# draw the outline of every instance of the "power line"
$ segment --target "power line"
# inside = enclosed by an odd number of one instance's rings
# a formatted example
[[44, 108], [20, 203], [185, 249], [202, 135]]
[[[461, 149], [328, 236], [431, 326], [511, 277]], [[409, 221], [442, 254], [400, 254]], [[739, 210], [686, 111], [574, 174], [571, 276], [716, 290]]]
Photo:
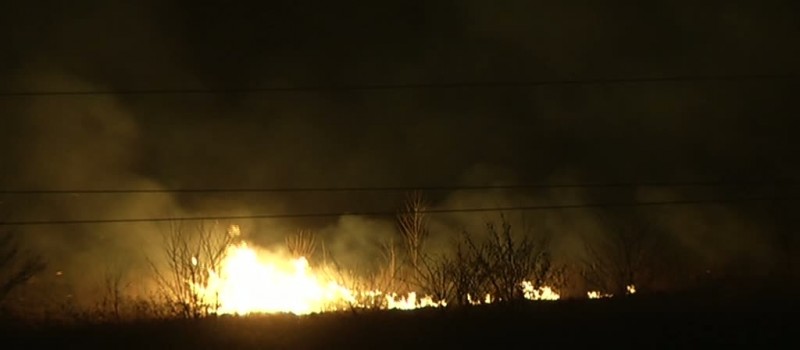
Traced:
[[[317, 218], [347, 216], [392, 216], [397, 215], [398, 211], [355, 211], [353, 212], [298, 213], [247, 215], [198, 216], [194, 217], [131, 218], [127, 219], [96, 219], [13, 221], [0, 222], [0, 226], [31, 226], [54, 225], [101, 224], [185, 221], [224, 220], [273, 219], [306, 218]], [[453, 208], [420, 210], [419, 213], [430, 214], [454, 213], [522, 211], [557, 210], [615, 207], [689, 205], [714, 204], [741, 202], [768, 201], [793, 201], [800, 198], [795, 196], [787, 196], [785, 197], [762, 197], [740, 198], [683, 200], [640, 202], [618, 202], [579, 204], [524, 206], [494, 207], [482, 208]]]
[[694, 182], [639, 182], [596, 183], [528, 184], [496, 185], [433, 186], [377, 186], [355, 187], [271, 187], [237, 188], [173, 188], [151, 189], [58, 189], [0, 190], [0, 195], [70, 195], [93, 194], [158, 194], [181, 193], [265, 193], [288, 192], [386, 192], [427, 191], [431, 192], [444, 191], [514, 190], [533, 189], [562, 189], [595, 188], [653, 187], [717, 187], [740, 186], [785, 186], [796, 185], [792, 181], [747, 181], [735, 182], [713, 181], [696, 181]]
[[709, 82], [772, 80], [797, 80], [797, 74], [758, 74], [756, 75], [704, 75], [660, 77], [588, 79], [521, 81], [473, 81], [434, 83], [376, 84], [348, 85], [329, 85], [270, 87], [220, 88], [181, 88], [98, 90], [70, 90], [34, 91], [10, 91], [0, 92], [0, 97], [35, 97], [58, 96], [94, 96], [117, 95], [186, 95], [209, 94], [243, 94], [266, 93], [330, 91], [338, 92], [359, 91], [442, 89], [479, 88], [519, 88], [549, 86], [631, 84], [654, 83]]

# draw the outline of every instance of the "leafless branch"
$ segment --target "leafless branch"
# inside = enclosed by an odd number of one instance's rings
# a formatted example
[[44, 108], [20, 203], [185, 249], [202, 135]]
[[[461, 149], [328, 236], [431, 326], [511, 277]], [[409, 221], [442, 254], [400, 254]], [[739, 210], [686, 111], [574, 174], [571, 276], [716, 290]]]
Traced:
[[14, 234], [9, 232], [2, 232], [0, 235], [0, 303], [2, 303], [11, 292], [25, 283], [37, 274], [44, 270], [46, 265], [41, 256], [22, 250], [20, 245]]
[[316, 251], [316, 247], [317, 239], [313, 232], [306, 230], [298, 230], [297, 234], [286, 237], [286, 246], [290, 253], [296, 258], [303, 257], [310, 258]]

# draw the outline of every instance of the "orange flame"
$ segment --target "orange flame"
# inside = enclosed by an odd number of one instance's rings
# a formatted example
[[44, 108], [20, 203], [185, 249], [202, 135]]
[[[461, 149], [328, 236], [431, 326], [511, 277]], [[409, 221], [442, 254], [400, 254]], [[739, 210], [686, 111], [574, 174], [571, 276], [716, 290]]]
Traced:
[[[255, 313], [290, 313], [300, 315], [342, 309], [346, 307], [380, 308], [405, 310], [429, 307], [440, 307], [448, 305], [445, 300], [436, 300], [430, 296], [421, 296], [412, 291], [405, 295], [377, 290], [351, 290], [320, 273], [314, 272], [305, 257], [293, 259], [266, 252], [260, 254], [245, 242], [229, 246], [218, 271], [209, 271], [209, 278], [206, 284], [192, 286], [206, 305], [216, 305], [215, 313], [222, 314], [244, 315]], [[525, 298], [532, 300], [557, 300], [561, 297], [551, 287], [545, 286], [537, 288], [530, 281], [522, 281], [521, 286]], [[467, 296], [470, 303], [493, 303], [495, 298], [487, 293], [482, 300], [473, 300], [471, 296]], [[192, 261], [193, 265], [198, 264], [193, 256]], [[368, 299], [372, 303], [363, 303]]]

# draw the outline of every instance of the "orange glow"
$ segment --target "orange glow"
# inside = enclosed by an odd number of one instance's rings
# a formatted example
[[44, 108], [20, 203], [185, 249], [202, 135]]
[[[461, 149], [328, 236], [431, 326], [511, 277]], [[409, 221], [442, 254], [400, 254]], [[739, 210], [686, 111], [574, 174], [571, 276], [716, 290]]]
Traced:
[[[587, 298], [592, 299], [609, 298], [615, 296], [612, 294], [606, 294], [599, 291], [590, 291], [588, 292], [587, 293]], [[636, 294], [636, 289], [635, 285], [631, 284], [631, 285], [626, 286], [626, 295]]]
[[533, 300], [560, 300], [560, 295], [554, 291], [551, 287], [545, 286], [538, 288], [534, 288], [533, 284], [529, 281], [523, 281], [522, 284], [524, 296], [526, 299]]
[[[209, 271], [208, 281], [203, 284], [193, 284], [192, 288], [205, 305], [211, 306], [212, 313], [221, 314], [243, 315], [257, 313], [290, 313], [300, 315], [352, 308], [373, 308], [406, 310], [430, 307], [442, 307], [448, 304], [443, 300], [436, 300], [428, 295], [421, 295], [413, 291], [401, 295], [394, 291], [350, 289], [328, 275], [324, 269], [315, 271], [305, 257], [291, 258], [285, 255], [256, 249], [243, 241], [228, 247], [218, 269]], [[520, 285], [524, 298], [531, 300], [557, 300], [561, 297], [553, 288], [546, 286], [535, 287], [531, 281], [523, 281]], [[466, 297], [471, 304], [487, 304], [495, 302], [496, 298], [489, 293], [480, 298]], [[191, 264], [196, 267], [199, 260], [195, 257], [191, 257]], [[229, 232], [234, 235], [238, 235], [238, 230], [233, 229]]]
[[365, 297], [384, 301], [382, 308], [407, 310], [425, 307], [437, 307], [446, 305], [445, 301], [436, 301], [430, 296], [418, 297], [414, 291], [404, 296], [378, 291], [353, 291], [312, 271], [306, 258], [289, 259], [269, 254], [260, 254], [243, 242], [238, 245], [229, 247], [225, 258], [222, 262], [220, 271], [210, 271], [210, 277], [206, 286], [193, 286], [208, 305], [219, 305], [215, 313], [242, 315], [254, 313], [290, 313], [300, 315], [340, 309], [346, 306], [370, 307], [359, 303], [359, 297]]

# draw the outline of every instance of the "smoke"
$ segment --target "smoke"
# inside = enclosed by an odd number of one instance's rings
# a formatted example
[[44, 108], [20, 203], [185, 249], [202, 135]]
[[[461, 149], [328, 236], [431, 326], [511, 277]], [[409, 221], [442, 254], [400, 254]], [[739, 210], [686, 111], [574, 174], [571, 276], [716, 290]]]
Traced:
[[328, 252], [340, 266], [358, 271], [374, 271], [381, 262], [380, 244], [387, 243], [393, 243], [401, 247], [403, 243], [397, 233], [392, 221], [353, 216], [343, 216], [336, 223], [319, 231], [321, 237], [325, 237], [329, 244], [325, 245]]
[[[16, 124], [11, 158], [19, 160], [5, 168], [13, 175], [4, 180], [4, 187], [15, 189], [109, 189], [113, 188], [154, 189], [162, 188], [159, 182], [138, 172], [141, 130], [135, 118], [113, 97], [94, 97], [87, 100], [64, 98], [54, 98], [46, 101], [24, 100], [16, 102], [16, 114], [6, 115]], [[119, 268], [138, 275], [145, 266], [145, 256], [154, 254], [159, 244], [158, 228], [156, 224], [143, 223], [128, 225], [58, 225], [30, 226], [15, 228], [32, 250], [40, 253], [47, 262], [49, 268], [44, 277], [46, 283], [53, 277], [78, 290], [95, 287], [98, 278], [110, 269]], [[82, 194], [11, 196], [5, 198], [11, 220], [45, 221], [155, 217], [182, 212], [169, 196], [129, 196]], [[25, 78], [34, 90], [65, 85], [86, 89], [104, 88], [64, 74], [48, 74]], [[86, 294], [82, 291], [69, 294]]]
[[[699, 180], [703, 179], [798, 178], [792, 130], [797, 130], [796, 83], [729, 82], [694, 84], [557, 86], [526, 89], [470, 89], [206, 95], [98, 95], [50, 97], [0, 97], [3, 123], [0, 133], [3, 187], [41, 189], [408, 186]], [[49, 11], [25, 5], [14, 11], [0, 11], [12, 49], [0, 67], [10, 78], [0, 84], [9, 91], [246, 87], [472, 81], [571, 79], [797, 71], [797, 29], [790, 14], [727, 6], [700, 12], [672, 4], [598, 8], [558, 3], [515, 2], [494, 6], [475, 1], [454, 9], [450, 4], [407, 5], [403, 2], [382, 3], [379, 10], [347, 12], [338, 6], [312, 11], [284, 4], [262, 11], [233, 6], [207, 8], [158, 2], [98, 3], [75, 7], [59, 5]], [[240, 194], [6, 196], [3, 200], [4, 217], [19, 220], [52, 220], [330, 212], [397, 211], [403, 197], [398, 193], [250, 193]], [[51, 265], [78, 284], [118, 260], [146, 270], [145, 257], [159, 254], [160, 225], [140, 224], [17, 227]], [[722, 206], [648, 209], [676, 241], [707, 265], [722, 266], [741, 260], [771, 265], [771, 215]], [[343, 217], [330, 219], [248, 220], [239, 222], [248, 239], [261, 246], [276, 246], [297, 229], [313, 229], [344, 263], [362, 267], [379, 256], [373, 242], [398, 239], [392, 218]], [[429, 192], [432, 208], [467, 208], [553, 205], [588, 202], [729, 196], [737, 192], [722, 188], [703, 192], [696, 189], [587, 191], [583, 189]], [[543, 210], [505, 213], [517, 230], [551, 234], [554, 253], [566, 262], [575, 261], [584, 239], [605, 234], [592, 210]], [[431, 215], [431, 249], [446, 249], [459, 232], [483, 233], [486, 221], [499, 219], [498, 213], [449, 213]]]

